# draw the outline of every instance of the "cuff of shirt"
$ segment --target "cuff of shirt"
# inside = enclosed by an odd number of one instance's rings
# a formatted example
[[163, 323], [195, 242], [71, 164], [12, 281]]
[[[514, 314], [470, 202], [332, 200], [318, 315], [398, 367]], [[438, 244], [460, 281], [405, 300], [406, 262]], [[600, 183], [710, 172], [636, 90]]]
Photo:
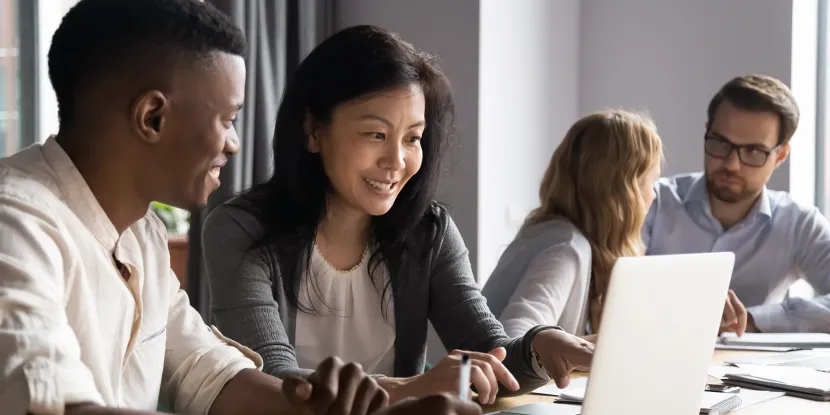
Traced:
[[551, 380], [550, 376], [541, 364], [540, 360], [536, 356], [535, 350], [534, 355], [531, 362], [533, 370], [537, 376], [545, 380]]
[[751, 315], [755, 325], [760, 332], [785, 332], [790, 331], [786, 310], [782, 304], [778, 303], [774, 304], [766, 304], [747, 308], [747, 312]]
[[[541, 378], [547, 380], [551, 379], [549, 375], [545, 369], [542, 365], [538, 357], [537, 358], [538, 354], [532, 345], [532, 336], [531, 339], [531, 366], [536, 375]], [[563, 330], [557, 326], [537, 326], [530, 330], [533, 336], [545, 330], [552, 329], [559, 330]]]
[[23, 365], [26, 393], [19, 396], [28, 396], [28, 407], [24, 411], [34, 414], [62, 414], [66, 404], [85, 402], [101, 405], [105, 405], [103, 399], [97, 389], [92, 375], [86, 367], [80, 362], [74, 363], [59, 364], [50, 359], [43, 357], [38, 357]]
[[215, 326], [211, 326], [211, 332], [225, 344], [212, 347], [199, 357], [192, 374], [186, 376], [198, 381], [192, 381], [182, 380], [175, 404], [175, 412], [193, 414], [207, 414], [215, 399], [226, 383], [244, 369], [253, 369], [262, 370], [263, 360], [256, 352], [224, 336]]

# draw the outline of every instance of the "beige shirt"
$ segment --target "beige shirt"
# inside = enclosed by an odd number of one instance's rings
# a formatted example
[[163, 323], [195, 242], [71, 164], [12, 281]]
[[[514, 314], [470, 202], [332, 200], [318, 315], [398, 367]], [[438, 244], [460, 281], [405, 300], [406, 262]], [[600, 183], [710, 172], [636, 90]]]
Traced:
[[[62, 413], [65, 404], [81, 402], [154, 411], [159, 403], [182, 414], [205, 414], [224, 384], [243, 369], [261, 366], [260, 356], [221, 335], [215, 328], [208, 327], [193, 308], [171, 269], [164, 225], [152, 212], [119, 235], [73, 163], [52, 137], [45, 144], [32, 146], [0, 161], [0, 319], [0, 407], [3, 413]], [[114, 264], [113, 256], [128, 267], [131, 277], [124, 280]]]

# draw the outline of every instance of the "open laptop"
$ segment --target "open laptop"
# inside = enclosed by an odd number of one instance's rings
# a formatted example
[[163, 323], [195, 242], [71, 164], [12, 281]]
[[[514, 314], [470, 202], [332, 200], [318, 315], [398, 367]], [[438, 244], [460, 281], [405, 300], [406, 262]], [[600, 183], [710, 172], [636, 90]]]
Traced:
[[629, 257], [619, 259], [613, 268], [587, 388], [581, 410], [569, 410], [553, 403], [528, 405], [501, 412], [501, 414], [517, 414], [538, 415], [574, 413], [585, 415], [630, 414], [644, 415], [657, 414], [690, 415], [698, 414], [731, 277], [734, 263], [734, 253], [714, 253]]

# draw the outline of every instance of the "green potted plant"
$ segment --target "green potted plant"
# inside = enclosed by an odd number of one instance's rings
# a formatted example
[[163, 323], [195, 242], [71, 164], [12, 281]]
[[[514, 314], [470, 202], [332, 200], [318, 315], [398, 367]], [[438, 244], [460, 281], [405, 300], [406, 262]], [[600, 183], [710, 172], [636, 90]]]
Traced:
[[182, 287], [186, 286], [188, 255], [188, 233], [190, 225], [190, 212], [157, 202], [151, 203], [151, 210], [159, 217], [166, 227], [168, 234], [168, 248], [170, 253], [171, 269], [174, 271], [180, 282]]
[[152, 202], [151, 208], [164, 224], [170, 236], [178, 236], [187, 235], [189, 228], [190, 214], [188, 211], [170, 206], [159, 202]]

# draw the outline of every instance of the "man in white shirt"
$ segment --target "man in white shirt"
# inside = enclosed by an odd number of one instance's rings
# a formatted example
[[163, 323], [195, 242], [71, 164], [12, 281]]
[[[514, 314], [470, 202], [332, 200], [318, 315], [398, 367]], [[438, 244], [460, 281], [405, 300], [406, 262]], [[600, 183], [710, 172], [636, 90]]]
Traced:
[[[387, 406], [389, 396], [357, 366], [328, 358], [308, 380], [294, 379], [283, 381], [260, 372], [261, 358], [249, 349], [229, 339], [202, 321], [171, 271], [165, 228], [148, 208], [152, 200], [186, 208], [202, 206], [218, 184], [219, 170], [239, 146], [232, 122], [244, 100], [246, 42], [241, 32], [216, 10], [196, 0], [81, 0], [66, 16], [54, 36], [49, 53], [49, 73], [58, 100], [61, 125], [59, 134], [0, 161], [0, 385], [0, 407], [3, 413], [70, 414], [128, 414], [155, 410], [159, 404], [181, 413], [369, 413]], [[388, 414], [424, 411], [479, 413], [476, 405], [435, 397], [398, 406]]]

